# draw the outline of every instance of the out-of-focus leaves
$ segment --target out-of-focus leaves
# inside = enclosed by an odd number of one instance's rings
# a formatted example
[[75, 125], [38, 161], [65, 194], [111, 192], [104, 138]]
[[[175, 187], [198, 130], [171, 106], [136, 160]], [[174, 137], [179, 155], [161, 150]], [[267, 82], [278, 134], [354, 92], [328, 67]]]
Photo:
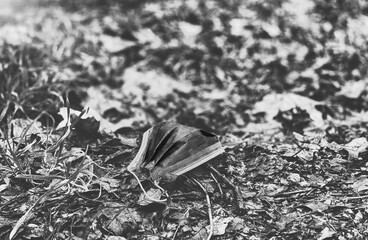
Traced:
[[130, 95], [136, 98], [141, 99], [144, 97], [151, 98], [155, 99], [160, 97], [162, 98], [176, 91], [187, 93], [191, 92], [191, 86], [181, 82], [179, 82], [165, 74], [155, 71], [139, 71], [136, 67], [132, 67], [125, 70], [123, 77], [125, 81], [124, 85], [122, 87], [122, 91], [124, 95], [130, 96]]
[[[118, 119], [110, 122], [115, 122], [122, 119], [130, 116], [129, 108], [125, 106], [123, 102], [116, 99], [116, 97], [120, 97], [120, 92], [115, 90], [111, 90], [108, 86], [104, 85], [99, 85], [98, 88], [94, 86], [89, 87], [87, 91], [88, 97], [83, 101], [83, 105], [90, 107], [97, 112], [102, 116], [109, 115], [108, 111], [114, 109]], [[110, 96], [103, 95], [108, 92]], [[110, 117], [113, 118], [113, 116]]]
[[30, 36], [26, 26], [14, 26], [7, 24], [0, 27], [0, 43], [1, 41], [3, 45], [5, 43], [12, 45], [19, 45], [24, 44], [31, 43], [32, 40]]
[[135, 45], [136, 45], [136, 43], [132, 41], [125, 40], [121, 39], [123, 38], [106, 35], [101, 35], [100, 37], [100, 41], [101, 41], [104, 47], [108, 52], [112, 53], [116, 53], [124, 50]]
[[264, 97], [262, 101], [256, 103], [253, 112], [256, 113], [266, 113], [266, 117], [265, 117], [268, 122], [274, 122], [273, 118], [276, 116], [279, 111], [287, 111], [294, 108], [304, 109], [309, 115], [312, 120], [312, 123], [317, 126], [324, 126], [324, 121], [322, 115], [315, 107], [319, 103], [306, 97], [291, 93], [279, 94], [272, 93]]
[[281, 34], [281, 30], [279, 28], [275, 23], [273, 24], [263, 23], [262, 25], [262, 29], [272, 38], [277, 37]]
[[183, 43], [189, 46], [193, 46], [196, 45], [196, 39], [198, 35], [202, 30], [202, 27], [198, 25], [191, 24], [186, 22], [179, 22], [178, 24], [179, 28], [183, 35]]
[[308, 113], [304, 110], [302, 110], [298, 107], [294, 108], [296, 109], [291, 109], [287, 111], [281, 111], [276, 115], [274, 119], [280, 122], [285, 130], [292, 132], [297, 132], [302, 133], [304, 128], [305, 128], [310, 124], [311, 120]]
[[366, 91], [367, 83], [367, 81], [366, 80], [363, 80], [359, 81], [346, 81], [344, 85], [338, 94], [347, 98], [355, 99], [359, 98], [364, 91]]
[[291, 0], [289, 1], [283, 2], [282, 8], [289, 13], [293, 15], [293, 23], [298, 26], [306, 29], [311, 28], [315, 28], [316, 23], [313, 22], [313, 20], [309, 14], [310, 14], [311, 10], [315, 7], [315, 3], [313, 1], [309, 0], [304, 1], [302, 5], [298, 0]]
[[[252, 32], [249, 30], [245, 29], [245, 28], [247, 24], [248, 23], [246, 19], [234, 18], [229, 22], [231, 29], [230, 28], [230, 33], [235, 36], [242, 36], [246, 38], [252, 36]], [[254, 15], [254, 12], [253, 13]]]
[[150, 29], [146, 28], [147, 29], [141, 29], [138, 31], [133, 33], [134, 35], [137, 39], [140, 44], [150, 44], [150, 48], [155, 49], [161, 47], [163, 43], [161, 39]]

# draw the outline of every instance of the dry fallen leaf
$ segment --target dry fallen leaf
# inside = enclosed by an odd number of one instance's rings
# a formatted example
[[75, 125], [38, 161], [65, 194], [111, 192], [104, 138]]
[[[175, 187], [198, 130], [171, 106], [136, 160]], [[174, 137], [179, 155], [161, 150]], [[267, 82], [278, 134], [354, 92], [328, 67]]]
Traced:
[[225, 217], [227, 218], [216, 217], [214, 220], [214, 231], [213, 235], [216, 236], [220, 236], [224, 234], [225, 234], [226, 229], [228, 225], [233, 219], [233, 217]]
[[362, 138], [357, 138], [346, 144], [345, 144], [344, 148], [349, 152], [349, 159], [354, 159], [358, 158], [359, 154], [360, 153], [365, 152], [368, 147], [368, 142], [366, 138], [364, 137], [360, 137]]
[[358, 192], [358, 193], [362, 191], [368, 190], [368, 178], [364, 177], [361, 177], [352, 184], [352, 189], [353, 187], [354, 191]]
[[336, 232], [332, 230], [331, 230], [327, 227], [325, 227], [322, 231], [320, 237], [319, 236], [318, 240], [321, 240], [333, 237], [333, 236]]
[[127, 234], [127, 232], [137, 228], [140, 223], [142, 223], [143, 220], [139, 213], [135, 210], [131, 208], [112, 208], [114, 207], [110, 208], [103, 209], [101, 214], [106, 218], [105, 225], [106, 228], [112, 232], [117, 235], [123, 235]]
[[336, 94], [338, 95], [345, 96], [343, 97], [354, 99], [358, 99], [365, 90], [366, 90], [367, 86], [367, 82], [366, 80], [362, 80], [360, 81], [346, 81], [344, 85], [341, 90]]
[[[150, 205], [148, 204], [155, 202], [151, 200], [152, 199], [160, 199], [162, 195], [162, 194], [161, 190], [158, 189], [154, 189], [152, 188], [148, 190], [146, 194], [141, 194], [137, 203], [139, 205], [143, 206]], [[148, 198], [149, 196], [151, 199]], [[147, 194], [148, 196], [147, 198]]]

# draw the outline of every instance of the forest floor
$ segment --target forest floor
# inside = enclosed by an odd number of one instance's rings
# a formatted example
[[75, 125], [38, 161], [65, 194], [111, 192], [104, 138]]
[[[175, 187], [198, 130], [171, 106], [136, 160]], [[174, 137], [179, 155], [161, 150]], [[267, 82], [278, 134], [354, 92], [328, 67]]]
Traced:
[[[0, 17], [0, 239], [115, 239], [206, 239], [212, 234], [211, 239], [368, 239], [368, 87], [368, 30], [368, 5], [365, 1], [283, 0], [272, 1], [170, 0], [166, 1], [100, 0], [75, 1], [71, 0], [7, 1], [3, 0]], [[190, 172], [171, 181], [163, 179], [160, 183], [166, 194], [150, 181], [139, 176], [150, 197], [169, 199], [161, 202], [152, 201], [144, 194], [137, 181], [126, 169], [138, 152], [144, 131], [163, 121], [169, 121], [203, 130], [207, 137], [215, 134], [226, 151]], [[187, 150], [196, 157], [205, 152], [192, 136], [183, 143], [193, 147]], [[162, 156], [161, 162], [171, 162]]]

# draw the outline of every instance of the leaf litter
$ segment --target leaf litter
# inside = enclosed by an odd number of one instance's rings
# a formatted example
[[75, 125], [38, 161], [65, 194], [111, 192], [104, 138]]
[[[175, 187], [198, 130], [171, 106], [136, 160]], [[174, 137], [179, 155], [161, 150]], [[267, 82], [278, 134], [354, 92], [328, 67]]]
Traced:
[[[107, 239], [157, 239], [161, 237], [181, 239], [202, 239], [208, 236], [209, 220], [213, 220], [213, 239], [252, 239], [315, 238], [366, 239], [367, 197], [367, 116], [365, 46], [366, 32], [361, 27], [366, 21], [366, 3], [357, 1], [347, 4], [334, 4], [317, 0], [300, 3], [290, 0], [281, 2], [264, 1], [244, 3], [209, 1], [204, 5], [193, 1], [169, 1], [165, 7], [156, 2], [138, 3], [109, 1], [100, 5], [65, 2], [49, 6], [41, 4], [33, 6], [9, 23], [2, 24], [0, 34], [2, 45], [0, 96], [1, 112], [0, 177], [0, 238], [45, 238], [65, 239], [72, 238]], [[155, 205], [144, 199], [136, 182], [125, 171], [138, 151], [143, 133], [157, 123], [169, 120], [217, 134], [226, 151], [225, 157], [211, 160], [212, 167], [221, 175], [209, 174], [211, 168], [201, 167], [192, 171], [206, 189], [206, 193], [186, 179], [179, 176], [176, 181], [163, 182], [162, 186], [172, 198], [167, 204]], [[204, 199], [209, 194], [213, 216], [209, 219]], [[161, 194], [155, 187], [148, 191], [155, 199]], [[153, 185], [145, 179], [142, 183], [148, 190]], [[84, 107], [90, 107], [92, 115], [84, 115]]]

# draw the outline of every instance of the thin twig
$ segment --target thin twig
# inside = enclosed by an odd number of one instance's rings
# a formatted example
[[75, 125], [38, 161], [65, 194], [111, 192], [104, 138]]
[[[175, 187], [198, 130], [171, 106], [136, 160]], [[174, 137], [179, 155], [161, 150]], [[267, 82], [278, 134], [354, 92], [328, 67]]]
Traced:
[[368, 195], [362, 195], [362, 196], [348, 197], [344, 198], [344, 200], [348, 200], [363, 199], [368, 198]]
[[280, 193], [273, 196], [274, 197], [286, 197], [292, 195], [298, 194], [311, 191], [312, 190], [313, 190], [312, 188], [308, 188], [308, 189], [297, 190], [288, 192]]
[[224, 196], [222, 188], [220, 184], [215, 177], [212, 172], [210, 174], [212, 178], [216, 183], [220, 192], [221, 198], [225, 197]]
[[[172, 238], [172, 240], [175, 240], [176, 237], [180, 228], [184, 225], [183, 221], [180, 221], [183, 219], [181, 218], [180, 217], [177, 228], [176, 229]], [[189, 208], [187, 208], [187, 209], [184, 214], [183, 213], [184, 218], [188, 218]]]
[[213, 166], [209, 165], [208, 165], [211, 171], [219, 178], [229, 187], [233, 190], [235, 201], [236, 199], [238, 209], [243, 209], [244, 207], [244, 202], [241, 194], [239, 188], [232, 183], [222, 174], [216, 170]]
[[209, 234], [207, 238], [207, 240], [210, 240], [213, 234], [214, 228], [212, 213], [211, 207], [211, 203], [210, 198], [208, 194], [208, 193], [204, 187], [199, 181], [192, 177], [188, 177], [197, 184], [202, 190], [205, 193], [208, 207], [208, 215], [210, 223], [210, 227]]

